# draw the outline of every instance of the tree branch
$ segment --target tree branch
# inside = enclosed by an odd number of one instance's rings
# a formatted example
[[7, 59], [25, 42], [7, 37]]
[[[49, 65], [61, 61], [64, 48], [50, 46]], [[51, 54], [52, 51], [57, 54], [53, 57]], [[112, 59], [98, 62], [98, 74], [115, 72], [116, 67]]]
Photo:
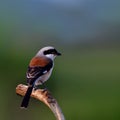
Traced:
[[[57, 120], [65, 120], [64, 116], [55, 98], [53, 98], [51, 94], [48, 90], [44, 89], [36, 89], [38, 90], [33, 91], [35, 90], [32, 91], [31, 96], [32, 97], [40, 101], [41, 101], [49, 107], [54, 114]], [[16, 88], [16, 93], [22, 96], [24, 96], [27, 90], [28, 86], [21, 84], [19, 84]]]

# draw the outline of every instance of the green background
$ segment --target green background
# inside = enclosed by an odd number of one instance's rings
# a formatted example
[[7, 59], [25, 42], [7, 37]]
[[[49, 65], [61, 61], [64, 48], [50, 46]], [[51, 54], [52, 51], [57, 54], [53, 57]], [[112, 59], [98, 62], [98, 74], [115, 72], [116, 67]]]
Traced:
[[26, 71], [30, 60], [40, 48], [48, 45], [52, 45], [62, 53], [62, 56], [55, 59], [55, 66], [51, 78], [46, 83], [47, 88], [51, 91], [52, 95], [56, 98], [65, 116], [66, 120], [120, 120], [120, 28], [119, 1], [115, 0], [114, 2], [110, 0], [94, 2], [96, 1], [76, 2], [62, 1], [57, 3], [52, 0], [52, 3], [47, 1], [27, 1], [29, 0], [21, 1], [10, 0], [12, 1], [0, 1], [0, 11], [1, 15], [0, 20], [0, 86], [0, 119], [3, 120], [40, 120], [55, 120], [53, 113], [42, 103], [32, 98], [31, 98], [29, 106], [27, 110], [20, 109], [20, 105], [23, 98], [15, 94], [15, 88], [19, 83], [26, 84]]

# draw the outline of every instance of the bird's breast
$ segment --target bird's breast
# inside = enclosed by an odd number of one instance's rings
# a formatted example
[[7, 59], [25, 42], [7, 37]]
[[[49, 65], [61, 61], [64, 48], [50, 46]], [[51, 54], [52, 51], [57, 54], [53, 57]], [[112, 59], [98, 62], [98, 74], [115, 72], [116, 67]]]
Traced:
[[37, 79], [35, 83], [36, 87], [38, 85], [42, 85], [44, 82], [48, 80], [51, 75], [52, 71], [52, 70], [51, 68], [48, 72], [38, 78]]

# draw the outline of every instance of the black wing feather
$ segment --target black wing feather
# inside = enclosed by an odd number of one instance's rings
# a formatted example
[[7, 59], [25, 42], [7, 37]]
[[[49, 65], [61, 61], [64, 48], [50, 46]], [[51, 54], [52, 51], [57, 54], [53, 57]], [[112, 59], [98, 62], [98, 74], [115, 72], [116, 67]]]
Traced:
[[52, 68], [53, 64], [52, 60], [50, 63], [43, 67], [38, 66], [32, 67], [29, 66], [27, 72], [27, 83], [31, 85], [35, 82], [36, 79], [45, 74], [45, 70], [47, 72]]

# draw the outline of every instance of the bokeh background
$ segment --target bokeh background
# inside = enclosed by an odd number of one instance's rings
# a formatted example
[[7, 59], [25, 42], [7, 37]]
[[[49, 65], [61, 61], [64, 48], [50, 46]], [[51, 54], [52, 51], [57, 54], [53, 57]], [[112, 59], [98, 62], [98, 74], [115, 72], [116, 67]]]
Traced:
[[0, 120], [5, 120], [55, 120], [55, 119], [51, 111], [43, 104], [34, 99], [31, 99], [29, 107], [27, 110], [20, 110], [20, 105], [23, 98], [15, 94], [15, 90], [16, 86], [21, 83], [26, 84], [26, 80], [25, 75], [29, 61], [41, 47], [51, 45], [56, 47], [63, 55], [55, 59], [55, 67], [52, 75], [50, 79], [46, 84], [47, 88], [51, 91], [53, 95], [58, 101], [67, 120], [120, 120], [120, 1], [118, 0], [16, 0], [1, 0], [0, 3], [0, 68]]

